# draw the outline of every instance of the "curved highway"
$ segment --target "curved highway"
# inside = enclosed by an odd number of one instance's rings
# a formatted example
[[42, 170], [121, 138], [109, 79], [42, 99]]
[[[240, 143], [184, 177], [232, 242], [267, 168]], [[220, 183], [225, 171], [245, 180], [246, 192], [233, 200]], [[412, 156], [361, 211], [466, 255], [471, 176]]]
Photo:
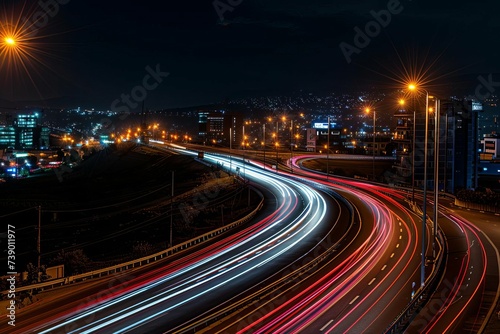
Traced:
[[240, 160], [223, 157], [211, 156], [207, 154], [205, 158], [226, 167], [231, 166], [233, 173], [237, 167], [244, 172], [245, 177], [265, 188], [274, 198], [269, 200], [275, 203], [275, 209], [272, 215], [262, 220], [249, 230], [232, 237], [212, 248], [204, 249], [193, 256], [189, 256], [190, 260], [167, 264], [145, 280], [138, 279], [126, 288], [114, 292], [112, 296], [84, 305], [55, 312], [47, 304], [47, 312], [36, 317], [16, 328], [16, 332], [59, 333], [112, 333], [135, 332], [140, 333], [166, 331], [209, 309], [213, 308], [232, 296], [265, 280], [270, 274], [288, 266], [316, 246], [335, 226], [339, 213], [335, 206], [331, 206], [331, 199], [308, 186], [296, 181], [262, 171]]
[[[478, 332], [486, 325], [484, 316], [496, 307], [491, 300], [485, 303], [484, 299], [492, 299], [484, 291], [489, 290], [498, 291], [498, 277], [487, 277], [488, 263], [488, 253], [496, 254], [497, 260], [492, 265], [498, 273], [498, 252], [487, 236], [473, 224], [440, 205], [438, 222], [445, 235], [448, 253], [444, 254], [446, 261], [445, 271], [436, 290], [428, 302], [412, 322], [406, 332], [411, 333], [435, 333]], [[383, 193], [407, 195], [405, 191], [400, 191], [378, 185], [366, 184], [344, 179], [332, 178], [333, 181], [369, 189], [378, 189]], [[431, 226], [427, 223], [427, 235], [431, 235]], [[427, 256], [432, 253], [429, 243], [427, 249]], [[416, 198], [422, 202], [424, 197], [417, 194]], [[434, 206], [434, 202], [428, 199], [429, 207]], [[430, 265], [426, 270], [426, 277], [429, 273]], [[414, 236], [419, 236], [420, 232]], [[417, 218], [421, 221], [422, 217]]]
[[[339, 181], [334, 185], [315, 174], [301, 170], [300, 182], [311, 183], [332, 189], [350, 202], [357, 211], [357, 218], [354, 226], [338, 245], [337, 251], [327, 258], [310, 273], [283, 286], [279, 291], [264, 299], [260, 300], [204, 329], [199, 333], [279, 333], [362, 332], [368, 329], [372, 332], [383, 332], [410, 300], [416, 288], [414, 282], [419, 279], [420, 259], [420, 238], [418, 218], [401, 204], [403, 197], [398, 194], [390, 194], [361, 183]], [[190, 327], [185, 327], [177, 332], [189, 332]], [[282, 172], [283, 175], [295, 176]]]

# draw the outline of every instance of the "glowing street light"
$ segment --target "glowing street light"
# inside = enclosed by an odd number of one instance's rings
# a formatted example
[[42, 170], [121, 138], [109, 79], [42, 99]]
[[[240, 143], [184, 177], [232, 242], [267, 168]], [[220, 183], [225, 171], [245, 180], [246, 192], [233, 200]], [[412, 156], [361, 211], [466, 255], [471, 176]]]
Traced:
[[[427, 191], [427, 167], [428, 163], [427, 159], [428, 139], [428, 123], [429, 119], [428, 114], [429, 105], [428, 107], [429, 99], [429, 95], [428, 91], [424, 90], [426, 94], [426, 98], [425, 117], [426, 115], [425, 124], [424, 149], [424, 178], [423, 201], [423, 206], [422, 229], [422, 239], [421, 262], [421, 287], [425, 286], [425, 262], [426, 226], [426, 213]], [[416, 84], [409, 84], [407, 88], [411, 91], [416, 91], [417, 89]]]
[[5, 43], [6, 44], [10, 46], [16, 46], [16, 40], [12, 37], [5, 37], [4, 41]]
[[[375, 146], [376, 128], [376, 112], [377, 111], [373, 110], [373, 145], [372, 149], [373, 155], [373, 170], [372, 168], [373, 175], [373, 179], [375, 182]], [[367, 107], [366, 109], [365, 107], [365, 111], [368, 115], [371, 111], [371, 109]]]

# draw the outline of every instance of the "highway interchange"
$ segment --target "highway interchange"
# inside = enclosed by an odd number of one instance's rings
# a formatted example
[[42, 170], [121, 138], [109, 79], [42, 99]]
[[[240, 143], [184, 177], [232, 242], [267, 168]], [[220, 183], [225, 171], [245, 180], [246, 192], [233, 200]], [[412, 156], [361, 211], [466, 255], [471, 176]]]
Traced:
[[[186, 332], [225, 333], [385, 333], [418, 292], [420, 281], [422, 218], [408, 208], [407, 192], [379, 185], [337, 178], [302, 169], [298, 158], [291, 160], [294, 173], [263, 168], [262, 162], [206, 152], [204, 160], [231, 170], [234, 175], [237, 167], [251, 185], [265, 194], [267, 204], [249, 226], [203, 248], [191, 251], [178, 259], [156, 264], [148, 270], [139, 271], [102, 298], [95, 298], [84, 304], [72, 302], [71, 289], [65, 298], [59, 298], [50, 305], [29, 310], [14, 332], [59, 333], [177, 333]], [[494, 309], [494, 298], [487, 303], [484, 299], [485, 290], [498, 292], [498, 259], [490, 240], [470, 222], [442, 206], [439, 223], [446, 238], [446, 245], [436, 245], [436, 251], [446, 253], [446, 268], [436, 291], [408, 328], [409, 333], [452, 333], [466, 325], [475, 333]], [[102, 293], [105, 281], [100, 284], [89, 284], [88, 292], [82, 287], [81, 295]], [[426, 238], [427, 254], [432, 254], [432, 238]], [[426, 265], [426, 276], [430, 275], [435, 264]], [[196, 151], [172, 148], [183, 153], [195, 155]], [[432, 224], [426, 224], [426, 234], [432, 234]]]

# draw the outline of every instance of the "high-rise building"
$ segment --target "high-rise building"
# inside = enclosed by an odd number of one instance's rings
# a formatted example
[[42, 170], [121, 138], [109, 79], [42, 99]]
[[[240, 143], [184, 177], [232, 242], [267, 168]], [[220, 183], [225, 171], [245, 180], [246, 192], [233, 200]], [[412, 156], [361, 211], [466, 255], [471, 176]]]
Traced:
[[230, 147], [230, 135], [232, 139], [232, 147], [237, 147], [236, 143], [240, 143], [243, 138], [242, 124], [242, 119], [240, 115], [222, 110], [207, 111], [198, 111], [199, 137], [205, 142], [210, 142], [214, 141]]
[[210, 113], [210, 111], [204, 111], [198, 111], [198, 125], [199, 123], [198, 130], [198, 136], [203, 139], [206, 139], [207, 133], [207, 124], [208, 116]]
[[16, 144], [16, 130], [14, 126], [8, 125], [4, 125], [0, 126], [0, 148], [15, 148]]
[[396, 160], [393, 167], [394, 167], [396, 174], [395, 180], [399, 180], [396, 182], [403, 185], [411, 185], [411, 182], [414, 181], [412, 173], [413, 173], [413, 153], [414, 133], [416, 113], [414, 109], [410, 111], [403, 106], [395, 112], [394, 117], [396, 121], [396, 126], [392, 141], [395, 146], [396, 154]]
[[[438, 177], [439, 189], [444, 191], [453, 193], [461, 189], [473, 188], [477, 186], [479, 157], [478, 126], [478, 114], [482, 109], [482, 104], [471, 100], [440, 100], [439, 132], [439, 149], [438, 154], [439, 160]], [[395, 168], [398, 182], [411, 187], [413, 181], [416, 188], [423, 188], [424, 176], [425, 140], [425, 124], [426, 120], [425, 113], [419, 110], [413, 111], [401, 109], [395, 113], [397, 124], [393, 140], [397, 147]], [[427, 189], [433, 189], [434, 183], [434, 167], [435, 113], [436, 100], [430, 97], [429, 102], [428, 133], [427, 158]]]
[[17, 128], [18, 132], [18, 145], [20, 149], [29, 148], [35, 148], [35, 136], [37, 129], [38, 113], [29, 113], [27, 114], [19, 114], [15, 120], [14, 123]]
[[49, 147], [49, 143], [50, 131], [48, 127], [44, 127], [40, 125], [40, 112], [31, 112], [29, 113], [22, 113], [12, 117], [12, 124], [0, 126], [0, 148], [31, 149], [45, 149]]
[[442, 170], [444, 182], [444, 190], [455, 192], [461, 189], [473, 188], [477, 187], [479, 162], [478, 119], [479, 112], [483, 110], [482, 104], [477, 102], [468, 100], [458, 101], [444, 101], [441, 103], [440, 126], [441, 131], [444, 135], [443, 143], [440, 147], [440, 167], [443, 166]]
[[500, 105], [498, 102], [499, 98], [495, 95], [493, 95], [483, 101], [483, 112], [479, 116], [479, 141], [486, 135], [493, 134], [500, 134], [499, 124], [500, 122]]

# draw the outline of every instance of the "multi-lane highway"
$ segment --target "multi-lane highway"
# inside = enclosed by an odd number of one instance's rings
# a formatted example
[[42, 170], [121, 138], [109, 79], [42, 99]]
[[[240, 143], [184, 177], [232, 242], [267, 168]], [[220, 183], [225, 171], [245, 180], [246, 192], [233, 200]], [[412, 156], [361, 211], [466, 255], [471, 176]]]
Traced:
[[[309, 172], [301, 172], [300, 182], [313, 183], [322, 188], [333, 189], [351, 202], [359, 216], [355, 221], [355, 225], [338, 246], [337, 252], [331, 255], [311, 272], [294, 279], [292, 283], [283, 284], [278, 291], [265, 298], [222, 319], [202, 331], [209, 333], [257, 332], [261, 333], [278, 332], [325, 332], [362, 331], [368, 328], [375, 332], [382, 332], [408, 303], [417, 288], [416, 282], [419, 276], [420, 261], [418, 219], [401, 204], [403, 197], [396, 193], [388, 194], [378, 188], [355, 182], [347, 185], [327, 182]], [[215, 315], [209, 314], [196, 323], [209, 323]], [[193, 329], [189, 322], [178, 331]]]
[[[261, 169], [263, 164], [216, 154], [205, 154], [205, 159], [247, 179], [265, 194], [267, 213], [245, 229], [176, 260], [166, 262], [145, 273], [137, 274], [125, 284], [98, 298], [91, 298], [85, 304], [68, 303], [67, 307], [60, 306], [61, 300], [24, 314], [16, 327], [17, 332], [58, 333], [159, 332], [253, 333], [292, 333], [383, 332], [410, 302], [419, 287], [422, 234], [421, 217], [415, 215], [405, 203], [405, 196], [398, 191], [378, 185], [323, 176], [311, 171], [301, 170], [297, 160], [292, 161], [294, 174]], [[486, 262], [484, 240], [472, 225], [458, 217], [447, 214], [449, 225], [444, 228], [454, 249], [459, 249], [450, 259], [456, 271], [448, 270], [438, 292], [448, 288], [440, 308], [416, 320], [409, 332], [450, 332], [463, 322], [471, 308], [479, 303], [481, 286], [484, 282]], [[431, 249], [431, 238], [427, 238], [426, 253]], [[432, 226], [427, 224], [425, 233], [430, 234]], [[180, 149], [185, 155], [197, 152]], [[433, 267], [429, 265], [426, 269], [428, 275]]]
[[[459, 331], [474, 333], [484, 329], [489, 316], [495, 308], [495, 301], [498, 297], [499, 285], [498, 275], [499, 269], [498, 252], [490, 239], [479, 229], [469, 221], [455, 214], [445, 206], [439, 205], [439, 225], [445, 234], [447, 252], [443, 254], [445, 261], [444, 275], [440, 279], [439, 285], [430, 298], [428, 303], [417, 315], [408, 328], [407, 333], [454, 333]], [[377, 185], [365, 185], [365, 187], [387, 192], [399, 193], [391, 189]], [[357, 181], [343, 180], [342, 182], [353, 185]], [[434, 202], [428, 199], [429, 207], [434, 206]], [[417, 196], [418, 200], [423, 201], [423, 196]], [[334, 182], [339, 179], [333, 178]], [[490, 275], [486, 276], [489, 270]], [[427, 254], [431, 254], [428, 249]], [[488, 267], [488, 257], [490, 262]]]
[[[225, 300], [246, 290], [251, 288], [302, 257], [310, 251], [327, 235], [338, 229], [337, 233], [348, 228], [347, 224], [340, 222], [340, 206], [327, 196], [302, 183], [275, 175], [270, 176], [256, 168], [235, 159], [229, 160], [225, 157], [207, 156], [206, 159], [233, 168], [245, 169], [245, 177], [267, 189], [268, 202], [274, 202], [275, 208], [274, 213], [256, 224], [253, 228], [227, 240], [212, 250], [206, 249], [188, 262], [166, 264], [163, 270], [159, 270], [143, 284], [138, 283], [122, 291], [117, 291], [112, 298], [74, 309], [70, 308], [56, 314], [48, 306], [45, 318], [35, 323], [24, 323], [29, 329], [38, 333], [60, 332], [69, 333], [118, 332], [155, 332], [168, 330], [186, 321], [194, 316], [217, 306]], [[26, 332], [27, 327], [16, 327], [22, 332]], [[31, 319], [41, 319], [39, 315]]]
[[[465, 332], [474, 333], [484, 329], [486, 316], [494, 305], [494, 300], [498, 290], [498, 260], [490, 259], [492, 263], [488, 264], [488, 253], [495, 254], [496, 250], [489, 239], [474, 224], [455, 214], [450, 214], [446, 208], [441, 207], [441, 216], [439, 223], [446, 237], [448, 247], [447, 260], [444, 272], [439, 285], [427, 304], [414, 320], [408, 329], [408, 333], [420, 333], [424, 332], [447, 333]], [[496, 274], [487, 277], [488, 269], [493, 271], [496, 266]]]

